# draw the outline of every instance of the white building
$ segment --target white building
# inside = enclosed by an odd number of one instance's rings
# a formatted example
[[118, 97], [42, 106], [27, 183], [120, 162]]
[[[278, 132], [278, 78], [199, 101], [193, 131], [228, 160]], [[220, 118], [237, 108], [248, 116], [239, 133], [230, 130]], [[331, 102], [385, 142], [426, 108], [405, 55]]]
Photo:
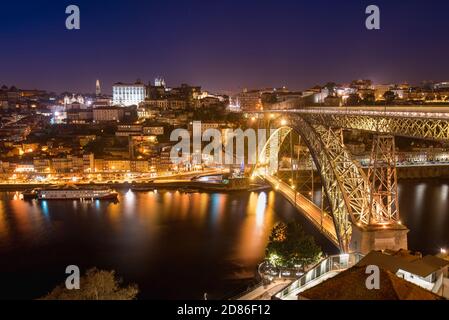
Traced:
[[155, 77], [154, 86], [159, 87], [166, 87], [166, 84], [164, 79], [160, 77], [156, 78]]
[[146, 94], [146, 89], [145, 85], [140, 83], [130, 84], [117, 83], [113, 85], [113, 104], [116, 105], [125, 106], [138, 105], [145, 100]]
[[439, 89], [449, 89], [449, 82], [441, 82], [437, 83], [433, 85], [434, 89], [438, 90]]
[[64, 105], [67, 105], [75, 103], [79, 103], [80, 105], [84, 105], [85, 101], [83, 97], [81, 95], [75, 96], [75, 94], [72, 94], [72, 97], [69, 97], [67, 94], [64, 98]]

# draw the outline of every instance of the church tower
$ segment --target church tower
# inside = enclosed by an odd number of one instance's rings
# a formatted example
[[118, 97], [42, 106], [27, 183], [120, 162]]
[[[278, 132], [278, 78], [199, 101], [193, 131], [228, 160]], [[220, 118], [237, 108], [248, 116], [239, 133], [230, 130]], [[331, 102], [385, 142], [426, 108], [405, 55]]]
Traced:
[[101, 95], [101, 90], [100, 81], [98, 80], [96, 80], [96, 95], [99, 96]]

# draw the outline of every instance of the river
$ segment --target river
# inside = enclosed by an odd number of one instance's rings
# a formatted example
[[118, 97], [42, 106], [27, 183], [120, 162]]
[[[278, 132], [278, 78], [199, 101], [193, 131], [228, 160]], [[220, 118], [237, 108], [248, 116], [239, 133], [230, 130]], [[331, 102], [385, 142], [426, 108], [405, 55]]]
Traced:
[[[215, 193], [145, 192], [134, 193], [128, 190], [119, 190], [119, 201], [115, 203], [99, 201], [88, 202], [72, 201], [21, 201], [15, 192], [0, 192], [0, 299], [14, 298], [35, 299], [47, 293], [56, 285], [64, 281], [66, 265], [78, 265], [82, 271], [92, 267], [112, 269], [127, 283], [132, 282], [139, 285], [139, 299], [202, 299], [206, 291], [210, 299], [228, 298], [252, 284], [257, 265], [262, 259], [271, 228], [279, 221], [297, 219], [302, 222], [306, 231], [314, 236], [325, 252], [329, 254], [339, 252], [322, 236], [281, 196], [272, 191], [221, 194]], [[437, 253], [441, 247], [449, 245], [449, 207], [448, 202], [449, 182], [434, 180], [421, 181], [411, 180], [401, 182], [399, 187], [401, 219], [409, 229], [409, 248], [426, 253]]]

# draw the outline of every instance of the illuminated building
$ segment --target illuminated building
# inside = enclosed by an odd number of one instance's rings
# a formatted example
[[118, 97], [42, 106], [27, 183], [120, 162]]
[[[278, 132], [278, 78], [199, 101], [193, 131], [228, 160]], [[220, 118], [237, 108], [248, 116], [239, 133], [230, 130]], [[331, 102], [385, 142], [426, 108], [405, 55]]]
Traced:
[[240, 103], [238, 98], [235, 99], [235, 102], [232, 101], [232, 98], [230, 98], [229, 101], [228, 110], [231, 112], [240, 112], [241, 110], [241, 108]]
[[93, 109], [93, 118], [94, 122], [103, 122], [114, 121], [119, 122], [123, 119], [124, 115], [124, 109], [119, 107], [101, 107]]
[[81, 105], [84, 105], [85, 102], [83, 97], [81, 95], [75, 96], [75, 94], [72, 94], [72, 97], [69, 97], [67, 94], [64, 98], [64, 105], [66, 106], [72, 104], [77, 103]]
[[74, 110], [71, 110], [67, 111], [66, 116], [67, 114], [67, 123], [72, 124], [84, 124], [89, 123], [91, 122], [93, 118], [93, 114], [92, 110], [72, 109]]
[[444, 89], [449, 89], [449, 82], [438, 82], [440, 83], [435, 83], [433, 86], [433, 87], [435, 90]]
[[391, 89], [392, 85], [388, 84], [377, 84], [373, 86], [374, 90], [375, 98], [377, 100], [384, 100], [384, 94]]
[[147, 135], [163, 135], [164, 133], [164, 127], [162, 126], [153, 126], [151, 127], [144, 127], [143, 129], [143, 133]]
[[164, 79], [160, 77], [156, 78], [155, 77], [154, 86], [159, 87], [166, 87], [166, 84]]
[[98, 79], [96, 82], [96, 96], [100, 96], [101, 94], [101, 89], [100, 82]]
[[113, 104], [116, 105], [125, 106], [138, 105], [145, 100], [146, 94], [146, 86], [138, 82], [134, 84], [128, 84], [118, 83], [114, 84], [113, 89]]
[[239, 94], [238, 93], [237, 99], [239, 100], [241, 109], [243, 111], [250, 111], [261, 110], [262, 108], [261, 92], [259, 90], [255, 90], [249, 91], [245, 89], [244, 91]]
[[35, 158], [33, 161], [35, 172], [42, 173], [49, 173], [50, 171], [51, 165], [51, 161], [48, 159], [43, 159]]

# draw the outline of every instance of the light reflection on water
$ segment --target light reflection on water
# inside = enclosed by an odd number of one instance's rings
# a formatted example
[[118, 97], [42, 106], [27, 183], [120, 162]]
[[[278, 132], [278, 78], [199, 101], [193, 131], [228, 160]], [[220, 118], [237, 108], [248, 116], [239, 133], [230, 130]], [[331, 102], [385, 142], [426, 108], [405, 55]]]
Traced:
[[[95, 266], [102, 268], [114, 269], [127, 280], [137, 282], [141, 287], [142, 298], [183, 298], [200, 299], [206, 290], [213, 297], [224, 297], [238, 288], [244, 288], [255, 274], [257, 265], [262, 259], [271, 228], [278, 220], [301, 219], [299, 215], [289, 203], [273, 192], [256, 192], [221, 194], [187, 193], [165, 191], [135, 193], [124, 189], [119, 195], [119, 203], [100, 201], [30, 201], [14, 200], [15, 193], [0, 192], [0, 280], [3, 286], [0, 290], [0, 295], [17, 287], [26, 288], [30, 287], [29, 292], [17, 292], [18, 297], [35, 298], [61, 280], [61, 271], [70, 263], [78, 264], [85, 268]], [[446, 183], [405, 181], [400, 184], [400, 197], [401, 217], [406, 226], [410, 228], [409, 244], [412, 249], [432, 253], [449, 244], [449, 216], [448, 197], [449, 187]], [[328, 244], [310, 225], [305, 224], [306, 231], [311, 232], [325, 249]], [[321, 196], [318, 190], [313, 197], [318, 200]], [[171, 279], [171, 286], [166, 281], [167, 277]], [[28, 281], [36, 281], [32, 287]]]
[[[102, 201], [32, 201], [14, 200], [15, 193], [0, 193], [0, 256], [8, 261], [8, 265], [0, 267], [0, 277], [6, 275], [7, 270], [25, 274], [31, 272], [46, 273], [54, 268], [55, 276], [48, 279], [43, 278], [35, 290], [49, 290], [48, 285], [60, 279], [60, 272], [55, 271], [65, 268], [67, 262], [80, 265], [113, 268], [122, 275], [135, 281], [143, 287], [142, 297], [154, 297], [199, 298], [205, 288], [210, 288], [210, 293], [223, 296], [236, 288], [236, 284], [230, 282], [240, 279], [246, 280], [237, 284], [239, 288], [253, 278], [257, 264], [263, 258], [265, 245], [272, 227], [279, 218], [274, 207], [275, 196], [273, 192], [229, 194], [186, 193], [167, 191], [134, 193], [128, 190], [122, 190], [117, 203]], [[163, 279], [167, 276], [182, 284], [178, 292], [173, 292]], [[155, 286], [160, 289], [156, 292], [148, 289]], [[30, 295], [35, 294], [30, 287]]]

